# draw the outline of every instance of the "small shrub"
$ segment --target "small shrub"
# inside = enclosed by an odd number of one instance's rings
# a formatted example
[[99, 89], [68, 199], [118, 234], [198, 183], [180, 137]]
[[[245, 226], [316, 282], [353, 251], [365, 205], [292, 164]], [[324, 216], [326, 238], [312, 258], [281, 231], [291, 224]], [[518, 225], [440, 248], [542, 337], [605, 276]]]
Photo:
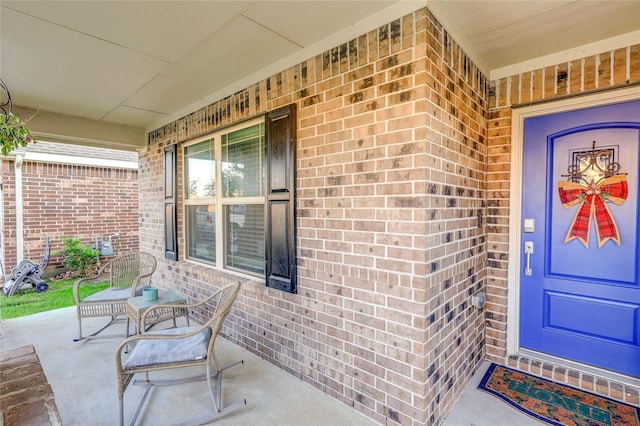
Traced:
[[63, 243], [63, 250], [52, 253], [55, 255], [63, 255], [63, 263], [65, 267], [81, 272], [84, 275], [88, 275], [94, 268], [97, 262], [98, 254], [99, 254], [98, 250], [81, 242], [79, 239], [71, 237], [66, 237], [61, 240]]

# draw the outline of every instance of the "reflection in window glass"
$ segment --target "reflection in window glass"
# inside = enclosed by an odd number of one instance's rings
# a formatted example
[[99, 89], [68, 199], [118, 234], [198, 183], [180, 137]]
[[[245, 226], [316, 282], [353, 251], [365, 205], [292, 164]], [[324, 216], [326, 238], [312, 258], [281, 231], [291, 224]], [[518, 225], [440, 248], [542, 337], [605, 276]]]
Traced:
[[242, 197], [263, 196], [264, 166], [263, 162], [264, 144], [264, 124], [262, 123], [247, 128], [238, 130], [222, 136], [222, 177], [223, 197]]
[[185, 147], [185, 194], [188, 194], [187, 199], [193, 199], [214, 198], [216, 189], [215, 172], [215, 161], [214, 140], [212, 139]]
[[237, 269], [263, 274], [265, 266], [264, 227], [264, 205], [260, 204], [238, 204], [224, 206], [225, 218], [226, 240], [226, 266], [232, 269]]
[[211, 205], [194, 205], [186, 207], [188, 231], [188, 257], [210, 263], [215, 264], [216, 258], [216, 220], [215, 207]]

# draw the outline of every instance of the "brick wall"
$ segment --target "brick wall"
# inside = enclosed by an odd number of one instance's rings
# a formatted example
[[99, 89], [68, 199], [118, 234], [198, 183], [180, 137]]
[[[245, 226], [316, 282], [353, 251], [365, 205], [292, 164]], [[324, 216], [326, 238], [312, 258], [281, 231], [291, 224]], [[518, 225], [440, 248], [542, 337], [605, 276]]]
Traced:
[[[246, 280], [224, 331], [225, 336], [383, 424], [439, 424], [483, 358], [484, 313], [470, 306], [470, 295], [485, 288], [485, 230], [478, 226], [478, 215], [483, 212], [486, 186], [486, 124], [488, 104], [488, 81], [425, 8], [310, 59], [150, 133], [147, 150], [140, 153], [141, 247], [156, 254], [160, 262], [156, 276], [159, 286], [172, 287], [195, 299], [236, 276], [187, 261], [173, 262], [163, 260], [162, 186], [163, 146], [184, 142], [213, 130], [293, 102], [297, 103], [297, 220], [298, 295], [265, 288], [264, 280]], [[184, 249], [182, 232], [178, 240]]]
[[[24, 259], [39, 262], [43, 252], [46, 236], [51, 236], [51, 252], [62, 249], [61, 237], [77, 237], [87, 244], [94, 244], [96, 236], [101, 235], [106, 238], [119, 231], [121, 236], [113, 239], [114, 254], [138, 249], [138, 204], [139, 192], [137, 179], [138, 171], [88, 166], [53, 164], [25, 161], [21, 164], [22, 176], [24, 243]], [[16, 210], [15, 163], [5, 159], [2, 163], [3, 228], [2, 241], [5, 274], [9, 274], [11, 270], [17, 263], [16, 240]], [[62, 267], [61, 257], [51, 255], [49, 268]]]
[[576, 60], [511, 76], [492, 82], [488, 128], [489, 153], [488, 158], [488, 184], [487, 201], [489, 226], [487, 230], [488, 254], [489, 261], [487, 283], [487, 325], [486, 352], [489, 359], [592, 391], [636, 404], [640, 403], [638, 389], [564, 367], [517, 357], [507, 357], [507, 272], [509, 265], [508, 248], [509, 228], [509, 196], [512, 106], [565, 98], [569, 96], [589, 93], [599, 90], [609, 90], [640, 82], [640, 44]]

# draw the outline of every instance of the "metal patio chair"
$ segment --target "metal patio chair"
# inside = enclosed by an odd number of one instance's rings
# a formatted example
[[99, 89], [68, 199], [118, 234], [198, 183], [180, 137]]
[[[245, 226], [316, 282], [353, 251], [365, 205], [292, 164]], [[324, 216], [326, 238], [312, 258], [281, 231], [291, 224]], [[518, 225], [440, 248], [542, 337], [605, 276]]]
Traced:
[[[136, 251], [137, 252], [128, 252], [118, 256], [104, 264], [94, 276], [79, 279], [74, 283], [73, 292], [77, 310], [79, 337], [73, 341], [94, 337], [114, 322], [119, 315], [126, 315], [127, 298], [142, 295], [142, 287], [150, 285], [150, 279], [157, 266], [156, 258], [148, 253]], [[89, 336], [83, 338], [82, 329], [82, 319], [88, 317], [109, 317], [110, 319], [107, 324]], [[80, 289], [86, 286], [101, 284], [108, 281], [110, 287], [82, 299], [80, 297]], [[129, 330], [129, 319], [127, 318], [126, 335]]]
[[[145, 372], [145, 379], [135, 380], [132, 384], [146, 386], [146, 390], [140, 401], [130, 424], [134, 425], [153, 386], [171, 386], [206, 379], [214, 410], [212, 414], [183, 423], [184, 424], [205, 424], [230, 411], [246, 404], [244, 399], [222, 408], [221, 398], [222, 372], [244, 362], [241, 360], [221, 368], [214, 351], [216, 338], [230, 309], [240, 289], [240, 283], [236, 282], [220, 289], [203, 301], [186, 306], [189, 310], [200, 307], [211, 310], [210, 316], [206, 323], [201, 326], [193, 326], [154, 331], [133, 336], [124, 340], [119, 346], [116, 352], [116, 365], [118, 380], [119, 414], [120, 425], [124, 425], [124, 394], [134, 375]], [[171, 380], [149, 380], [149, 372], [189, 367], [205, 366], [205, 374]], [[153, 316], [153, 310], [165, 309], [170, 305], [157, 305], [148, 309], [143, 316], [143, 325], [147, 315]], [[129, 346], [133, 347], [127, 357], [125, 354]]]

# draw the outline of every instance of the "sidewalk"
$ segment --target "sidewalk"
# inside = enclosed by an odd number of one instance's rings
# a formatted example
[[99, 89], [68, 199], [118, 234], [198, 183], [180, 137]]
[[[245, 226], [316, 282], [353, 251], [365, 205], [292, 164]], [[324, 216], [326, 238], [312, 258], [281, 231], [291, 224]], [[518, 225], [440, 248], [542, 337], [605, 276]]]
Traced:
[[0, 357], [0, 422], [9, 425], [25, 424], [34, 425], [62, 425], [55, 402], [53, 393], [42, 368], [38, 357], [33, 346], [29, 345], [1, 352]]

